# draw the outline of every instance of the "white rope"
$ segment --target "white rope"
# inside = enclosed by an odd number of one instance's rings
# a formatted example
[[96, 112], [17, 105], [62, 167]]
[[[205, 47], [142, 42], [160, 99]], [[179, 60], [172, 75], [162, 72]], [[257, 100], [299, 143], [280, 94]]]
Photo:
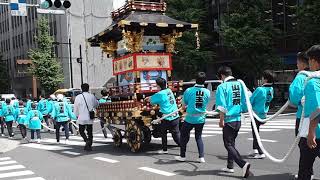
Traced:
[[214, 116], [219, 115], [219, 112], [213, 111], [206, 111], [207, 116], [208, 115], [210, 115]]
[[175, 114], [179, 112], [182, 108], [181, 108], [177, 110], [172, 112], [172, 113], [167, 114], [163, 116], [162, 117], [152, 121], [151, 124], [159, 124], [162, 120]]
[[45, 124], [43, 123], [40, 124], [46, 129], [51, 131], [56, 132], [56, 130], [49, 127]]
[[[265, 119], [262, 119], [256, 115], [256, 114], [253, 110], [253, 115], [256, 119], [257, 120], [260, 122], [264, 123], [268, 121], [272, 120], [278, 116], [280, 116], [281, 113], [291, 104], [289, 100], [280, 108], [280, 110], [270, 117]], [[314, 78], [320, 77], [320, 76], [319, 72], [311, 72], [305, 71], [301, 71], [297, 74], [303, 74], [309, 77], [305, 82], [306, 83], [309, 79]]]
[[70, 122], [72, 125], [73, 123], [73, 127], [74, 125], [77, 129], [78, 132], [79, 128], [79, 127], [75, 122], [71, 121]]
[[[161, 120], [162, 120], [177, 113], [181, 110], [183, 109], [181, 108], [169, 114], [167, 114], [163, 116], [162, 117], [152, 121], [151, 124], [159, 124]], [[219, 115], [219, 112], [211, 111], [207, 111], [203, 114], [213, 115], [211, 116]]]
[[272, 120], [279, 116], [282, 112], [284, 112], [289, 105], [290, 105], [290, 101], [288, 100], [280, 109], [280, 110], [275, 113], [275, 114], [268, 118], [264, 119], [261, 119], [253, 110], [253, 114], [254, 118], [260, 122], [264, 123], [268, 121]]
[[[268, 158], [272, 161], [276, 163], [281, 163], [285, 162], [292, 153], [295, 148], [296, 148], [299, 142], [300, 138], [298, 135], [293, 144], [286, 155], [282, 159], [278, 159], [272, 156], [264, 147], [261, 141], [261, 140], [254, 117], [251, 103], [248, 95], [246, 91], [245, 93], [246, 103], [248, 108], [249, 116], [251, 120], [253, 127], [254, 132], [256, 136], [258, 144], [262, 151], [266, 156]], [[247, 88], [245, 84], [242, 80], [238, 80], [241, 84], [244, 89], [248, 89]], [[304, 119], [302, 115], [302, 117], [300, 123], [301, 124]]]

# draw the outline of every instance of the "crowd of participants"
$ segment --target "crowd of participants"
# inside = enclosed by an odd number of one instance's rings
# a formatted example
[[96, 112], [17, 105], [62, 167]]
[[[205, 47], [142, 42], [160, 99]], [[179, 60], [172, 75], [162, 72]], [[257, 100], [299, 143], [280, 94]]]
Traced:
[[[13, 129], [14, 122], [16, 124], [25, 143], [33, 142], [36, 143], [41, 143], [41, 132], [55, 133], [56, 137], [56, 142], [60, 145], [60, 133], [64, 131], [65, 139], [65, 144], [69, 144], [69, 137], [78, 134], [82, 136], [86, 144], [84, 149], [90, 151], [92, 150], [92, 130], [93, 118], [89, 117], [88, 112], [95, 109], [99, 103], [106, 103], [111, 101], [107, 90], [103, 89], [100, 93], [104, 96], [98, 101], [95, 96], [89, 93], [89, 84], [82, 84], [82, 89], [83, 93], [74, 98], [68, 98], [61, 94], [57, 94], [57, 96], [53, 94], [46, 98], [43, 96], [39, 96], [38, 100], [29, 98], [22, 99], [14, 97], [8, 99], [0, 98], [0, 114], [1, 136], [3, 137], [7, 136], [11, 140], [15, 135]], [[105, 138], [107, 138], [107, 132], [104, 127], [105, 123], [101, 121], [101, 127]], [[7, 135], [5, 135], [5, 127], [7, 130]], [[30, 139], [28, 136], [29, 129], [30, 131]], [[84, 134], [86, 130], [88, 134]]]
[[[60, 127], [62, 126], [65, 132], [66, 142], [68, 144], [69, 134], [69, 130], [73, 133], [71, 121], [76, 120], [79, 125], [79, 131], [86, 144], [84, 150], [92, 150], [92, 131], [93, 117], [90, 115], [99, 103], [107, 103], [111, 101], [106, 90], [101, 92], [104, 97], [98, 101], [93, 95], [89, 93], [89, 84], [84, 84], [81, 86], [83, 93], [77, 96], [75, 100], [75, 107], [61, 94], [56, 97], [53, 95], [46, 99], [41, 97], [38, 103], [30, 100], [23, 101], [15, 99], [2, 99], [0, 104], [1, 130], [2, 137], [4, 134], [4, 126], [6, 125], [10, 139], [14, 136], [12, 129], [13, 122], [17, 122], [22, 136], [25, 140], [27, 136], [27, 128], [31, 130], [31, 141], [35, 141], [35, 132], [37, 136], [37, 143], [41, 142], [40, 130], [45, 126], [49, 127], [54, 124], [57, 142], [60, 143]], [[196, 74], [196, 84], [185, 91], [183, 95], [183, 102], [186, 114], [181, 127], [181, 119], [173, 92], [168, 88], [166, 80], [162, 78], [157, 78], [156, 83], [160, 91], [144, 99], [154, 105], [159, 105], [160, 111], [165, 117], [161, 122], [160, 126], [161, 130], [162, 148], [159, 152], [161, 154], [168, 154], [167, 141], [167, 132], [170, 131], [174, 140], [180, 148], [180, 155], [173, 157], [178, 161], [186, 161], [186, 148], [190, 138], [190, 131], [195, 128], [195, 138], [198, 149], [200, 163], [205, 163], [204, 152], [204, 145], [202, 139], [202, 132], [206, 119], [207, 108], [211, 94], [209, 90], [205, 88], [206, 75], [203, 71]], [[297, 65], [299, 72], [292, 83], [289, 88], [289, 99], [292, 105], [297, 107], [295, 135], [297, 136], [299, 132], [299, 126], [301, 118], [310, 123], [309, 133], [307, 137], [301, 137], [299, 145], [300, 150], [299, 169], [298, 175], [294, 178], [301, 180], [310, 180], [313, 176], [313, 164], [316, 157], [320, 157], [320, 126], [319, 122], [320, 112], [320, 78], [313, 78], [308, 81], [308, 72], [316, 72], [320, 70], [320, 45], [315, 45], [309, 49], [304, 53], [298, 53], [297, 57]], [[219, 125], [222, 129], [223, 135], [223, 142], [227, 152], [227, 166], [221, 170], [228, 173], [234, 173], [234, 161], [242, 170], [242, 177], [246, 178], [251, 174], [250, 170], [251, 164], [243, 159], [236, 147], [236, 140], [241, 126], [242, 114], [248, 111], [245, 95], [248, 90], [243, 88], [241, 84], [236, 78], [232, 76], [232, 71], [230, 67], [223, 66], [218, 69], [217, 76], [222, 82], [217, 88], [215, 96], [216, 102], [215, 106], [220, 118]], [[255, 89], [250, 98], [252, 109], [260, 119], [266, 119], [274, 94], [273, 85], [275, 76], [270, 70], [264, 70], [262, 77], [263, 84]], [[249, 157], [256, 159], [262, 159], [266, 157], [263, 151], [259, 145], [254, 131], [252, 131], [253, 139], [253, 150]], [[265, 123], [255, 119], [258, 131]], [[105, 137], [107, 137], [104, 126], [104, 122], [101, 120], [101, 127], [104, 131]], [[88, 137], [84, 132], [86, 129]], [[306, 106], [303, 108], [303, 101]], [[50, 131], [52, 128], [46, 128]], [[305, 117], [301, 117], [303, 113]]]
[[[305, 180], [309, 180], [313, 178], [313, 165], [316, 157], [320, 157], [320, 78], [316, 78], [308, 79], [308, 74], [315, 73], [320, 70], [320, 45], [315, 45], [306, 51], [297, 54], [297, 65], [299, 72], [293, 81], [289, 88], [289, 100], [292, 106], [297, 107], [295, 132], [293, 134], [298, 135], [299, 129], [300, 120], [303, 118], [305, 122], [310, 123], [309, 132], [307, 136], [302, 136], [299, 143], [300, 154], [298, 175], [294, 179]], [[241, 114], [248, 111], [248, 106], [246, 102], [245, 93], [250, 94], [233, 75], [230, 67], [223, 66], [218, 69], [217, 76], [222, 82], [217, 88], [215, 96], [216, 102], [215, 106], [220, 118], [219, 125], [222, 129], [223, 135], [223, 142], [227, 152], [227, 166], [220, 170], [229, 173], [234, 173], [234, 161], [242, 170], [242, 176], [246, 178], [251, 174], [250, 170], [251, 164], [243, 159], [236, 147], [236, 139], [241, 126]], [[204, 145], [202, 139], [202, 132], [206, 118], [206, 110], [211, 95], [209, 90], [205, 88], [206, 73], [201, 72], [196, 75], [196, 86], [187, 89], [184, 93], [183, 97], [186, 113], [181, 129], [179, 129], [179, 114], [177, 113], [167, 117], [161, 122], [162, 130], [162, 150], [158, 152], [168, 154], [167, 145], [167, 131], [170, 131], [174, 140], [180, 147], [180, 155], [174, 158], [178, 161], [186, 162], [186, 149], [190, 136], [191, 129], [195, 129], [195, 139], [197, 144], [199, 155], [199, 162], [204, 164]], [[255, 89], [250, 98], [252, 109], [260, 119], [266, 119], [270, 104], [274, 96], [273, 83], [274, 85], [274, 74], [267, 70], [263, 72], [262, 78], [263, 84]], [[178, 110], [173, 93], [166, 85], [166, 81], [160, 77], [156, 82], [161, 91], [146, 99], [152, 104], [158, 104], [160, 107], [160, 112], [167, 116]], [[253, 149], [250, 157], [256, 159], [262, 159], [266, 157], [263, 151], [259, 145], [254, 130], [252, 130], [253, 142]], [[258, 132], [260, 127], [266, 123], [255, 119]], [[303, 114], [303, 102], [305, 103]]]
[[[30, 99], [18, 99], [14, 97], [10, 99], [1, 99], [0, 104], [1, 136], [5, 136], [4, 128], [7, 127], [8, 134], [8, 138], [12, 139], [15, 135], [13, 131], [13, 124], [16, 123], [20, 131], [22, 137], [25, 141], [29, 142], [28, 133], [27, 129], [30, 129], [31, 139], [30, 137], [31, 142], [41, 142], [41, 131], [56, 132], [57, 143], [60, 141], [60, 126], [63, 126], [65, 133], [67, 141], [69, 137], [69, 129], [73, 135], [73, 131], [72, 124], [67, 122], [77, 119], [73, 111], [73, 106], [69, 99], [65, 98], [62, 94], [56, 95], [58, 96], [52, 95], [47, 99], [42, 96], [39, 97], [39, 101], [35, 101]], [[44, 123], [48, 129], [44, 129], [42, 123]], [[51, 129], [50, 126], [55, 127]]]

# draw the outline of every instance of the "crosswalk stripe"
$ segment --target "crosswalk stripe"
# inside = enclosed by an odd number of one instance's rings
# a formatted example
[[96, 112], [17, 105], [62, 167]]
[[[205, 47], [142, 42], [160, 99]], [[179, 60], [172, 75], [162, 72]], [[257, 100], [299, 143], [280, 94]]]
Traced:
[[280, 131], [282, 129], [265, 129], [263, 128], [258, 131], [263, 132], [269, 132]]
[[93, 159], [106, 162], [111, 163], [117, 163], [120, 161], [111, 159], [100, 157], [97, 157], [93, 158]]
[[[111, 133], [109, 137], [111, 138], [103, 138], [105, 137], [101, 138], [95, 138], [94, 136], [93, 141], [96, 142], [104, 142], [102, 143], [109, 142], [113, 142], [113, 141], [111, 137], [112, 137]], [[69, 139], [76, 140], [78, 140], [83, 141], [82, 137], [74, 136], [70, 136]]]
[[[207, 131], [203, 130], [202, 133], [205, 134], [222, 134], [223, 133], [222, 130], [218, 131]], [[195, 133], [194, 129], [193, 131], [192, 129], [191, 133]]]
[[[202, 137], [211, 137], [216, 135], [206, 135], [202, 134]], [[195, 134], [190, 134], [190, 137], [195, 137]]]
[[[267, 124], [260, 126], [261, 128], [266, 127], [273, 127], [275, 126], [280, 128], [287, 127], [295, 127], [295, 125], [290, 125], [286, 124], [285, 126], [285, 124], [281, 125], [275, 124]], [[207, 124], [203, 127], [219, 127], [219, 125], [217, 124]], [[249, 124], [243, 125], [245, 124], [241, 125], [241, 127], [251, 127], [251, 124]]]
[[[222, 128], [218, 127], [204, 127], [204, 130], [210, 130], [208, 131], [213, 130], [222, 130]], [[279, 129], [260, 129], [261, 132], [266, 132], [279, 131]], [[240, 132], [250, 132], [253, 130], [250, 128], [242, 128], [241, 127]]]
[[21, 169], [26, 168], [24, 166], [20, 165], [14, 165], [10, 166], [2, 166], [0, 167], [0, 171], [4, 171], [16, 169]]
[[[263, 142], [269, 142], [274, 143], [279, 141], [274, 140], [262, 139], [260, 140]], [[248, 138], [248, 140], [253, 141], [253, 138]]]
[[282, 129], [295, 129], [295, 127], [293, 126], [261, 126], [260, 129], [275, 129], [273, 128]]
[[[292, 123], [290, 124], [295, 123], [296, 120], [294, 119], [275, 119], [267, 122], [268, 123], [278, 123], [276, 122], [285, 123]], [[221, 120], [219, 119], [206, 119], [206, 122], [218, 122]], [[248, 121], [250, 121], [250, 119], [248, 118], [245, 119]]]
[[9, 166], [2, 166], [0, 167], [0, 171], [12, 170], [17, 169], [21, 169], [26, 168], [24, 166], [20, 165], [13, 165]]
[[29, 178], [17, 179], [18, 180], [46, 180], [44, 178], [40, 177], [32, 177], [34, 178]]
[[[152, 137], [152, 140], [158, 141], [162, 141], [162, 138], [161, 137], [157, 138]], [[173, 138], [171, 137], [167, 137], [168, 142], [169, 141], [173, 140]]]
[[[104, 137], [104, 134], [100, 133], [99, 134], [95, 134], [92, 136], [97, 137]], [[112, 134], [108, 134], [110, 133], [106, 134], [109, 136], [107, 137], [112, 137]]]
[[9, 157], [2, 157], [4, 158], [0, 158], [0, 161], [4, 161], [12, 159]]
[[3, 165], [14, 164], [18, 162], [11, 160], [13, 161], [4, 161], [0, 162], [0, 165]]
[[21, 176], [30, 175], [35, 174], [31, 171], [28, 170], [24, 171], [19, 171], [15, 172], [5, 173], [0, 174], [0, 178], [2, 178], [14, 177]]
[[138, 168], [138, 169], [150, 172], [161, 175], [168, 176], [175, 176], [175, 174], [173, 173], [168, 172], [152, 168], [146, 167], [142, 167]]
[[295, 126], [295, 123], [290, 124], [292, 123], [267, 123], [263, 126]]
[[[69, 140], [68, 144], [64, 144], [65, 140], [66, 139], [61, 139], [60, 142], [62, 142], [61, 145], [71, 145], [80, 146], [84, 146], [85, 144], [85, 142], [83, 141], [73, 141]], [[46, 139], [43, 139], [42, 142], [49, 143], [56, 143], [56, 139], [50, 138]], [[101, 146], [105, 144], [95, 143], [94, 142], [94, 146]]]
[[53, 151], [65, 150], [72, 149], [72, 148], [67, 147], [63, 147], [55, 145], [49, 145], [37, 144], [32, 143], [28, 144], [24, 144], [21, 146], [28, 147], [38, 149]]
[[[224, 133], [221, 131], [223, 130], [219, 131], [202, 131], [203, 134], [219, 134], [219, 135]], [[244, 134], [248, 132], [243, 132], [239, 131], [238, 134]], [[190, 131], [193, 133], [194, 133], [194, 131]]]
[[69, 151], [63, 151], [62, 153], [76, 156], [80, 155], [81, 153]]

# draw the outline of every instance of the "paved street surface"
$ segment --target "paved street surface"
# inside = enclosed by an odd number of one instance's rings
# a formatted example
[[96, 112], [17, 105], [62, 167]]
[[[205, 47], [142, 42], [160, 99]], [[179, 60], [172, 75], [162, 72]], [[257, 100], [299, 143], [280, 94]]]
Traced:
[[[65, 144], [62, 136], [61, 144], [56, 144], [54, 134], [46, 133], [42, 133], [43, 139], [41, 145], [32, 143], [24, 144], [20, 139], [20, 134], [16, 131], [15, 141], [9, 141], [5, 138], [0, 138], [0, 143], [6, 143], [7, 151], [0, 154], [0, 180], [4, 179], [9, 180], [17, 179], [22, 180], [121, 180], [129, 179], [136, 180], [178, 179], [185, 180], [224, 180], [241, 179], [241, 169], [235, 166], [235, 174], [224, 173], [219, 170], [226, 166], [226, 151], [223, 145], [222, 138], [222, 132], [218, 125], [218, 119], [208, 119], [203, 132], [204, 136], [205, 152], [206, 163], [201, 164], [197, 162], [198, 154], [194, 138], [191, 138], [187, 148], [187, 162], [178, 162], [174, 160], [174, 156], [179, 154], [179, 148], [175, 146], [171, 137], [169, 142], [170, 146], [169, 155], [160, 155], [156, 153], [160, 148], [161, 143], [160, 139], [153, 139], [150, 147], [146, 148], [141, 153], [131, 153], [125, 142], [121, 148], [114, 147], [111, 138], [105, 139], [100, 131], [95, 133], [93, 151], [88, 153], [83, 150], [83, 143], [80, 136], [72, 136], [68, 145]], [[297, 173], [298, 165], [298, 148], [288, 161], [282, 164], [276, 164], [267, 159], [261, 160], [248, 159], [247, 156], [252, 147], [252, 141], [251, 128], [249, 124], [243, 124], [236, 144], [241, 154], [247, 160], [252, 164], [252, 171], [255, 176], [248, 179], [267, 180], [280, 180], [293, 179], [293, 174]], [[283, 116], [263, 126], [260, 133], [265, 147], [272, 155], [278, 158], [282, 158], [294, 141], [294, 116]], [[319, 160], [316, 160], [314, 171], [316, 177], [320, 177], [320, 165]], [[98, 130], [99, 124], [95, 123], [95, 130]]]

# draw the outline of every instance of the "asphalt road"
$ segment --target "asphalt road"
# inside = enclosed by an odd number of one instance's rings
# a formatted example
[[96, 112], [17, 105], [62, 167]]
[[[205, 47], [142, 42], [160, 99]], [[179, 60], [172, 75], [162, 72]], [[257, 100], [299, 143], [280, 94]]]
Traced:
[[[60, 144], [60, 145], [55, 144], [54, 134], [42, 133], [43, 139], [41, 144], [32, 144], [15, 143], [20, 141], [20, 135], [17, 134], [14, 141], [9, 141], [5, 138], [0, 138], [0, 142], [5, 142], [10, 151], [0, 154], [0, 180], [4, 179], [55, 180], [123, 180], [127, 179], [134, 180], [155, 180], [160, 179], [207, 180], [211, 179], [218, 180], [241, 179], [241, 170], [236, 165], [235, 173], [231, 174], [221, 172], [220, 169], [226, 166], [226, 157], [227, 153], [223, 145], [221, 129], [218, 126], [217, 120], [209, 118], [203, 132], [204, 138], [206, 163], [197, 163], [198, 156], [197, 149], [194, 138], [191, 138], [187, 148], [187, 162], [178, 162], [174, 160], [174, 156], [179, 154], [179, 148], [175, 146], [172, 140], [169, 141], [170, 146], [168, 155], [160, 155], [156, 153], [161, 148], [161, 141], [158, 139], [153, 139], [149, 147], [138, 153], [133, 153], [129, 151], [128, 147], [125, 142], [122, 147], [118, 148], [113, 146], [111, 138], [104, 139], [100, 131], [94, 135], [94, 144], [93, 151], [88, 153], [83, 150], [83, 143], [80, 136], [72, 136], [69, 145]], [[293, 174], [297, 173], [299, 155], [297, 148], [292, 156], [284, 163], [280, 164], [274, 163], [267, 159], [259, 160], [248, 159], [248, 154], [252, 147], [252, 139], [250, 124], [243, 124], [236, 142], [236, 146], [245, 159], [252, 164], [252, 171], [255, 175], [247, 179], [268, 180], [272, 179], [279, 180], [293, 179]], [[285, 116], [266, 124], [262, 129], [260, 134], [266, 149], [274, 156], [281, 159], [287, 152], [294, 140], [294, 116]], [[320, 178], [320, 164], [318, 159], [314, 165], [315, 176]], [[96, 123], [95, 130], [98, 130], [98, 123]]]

